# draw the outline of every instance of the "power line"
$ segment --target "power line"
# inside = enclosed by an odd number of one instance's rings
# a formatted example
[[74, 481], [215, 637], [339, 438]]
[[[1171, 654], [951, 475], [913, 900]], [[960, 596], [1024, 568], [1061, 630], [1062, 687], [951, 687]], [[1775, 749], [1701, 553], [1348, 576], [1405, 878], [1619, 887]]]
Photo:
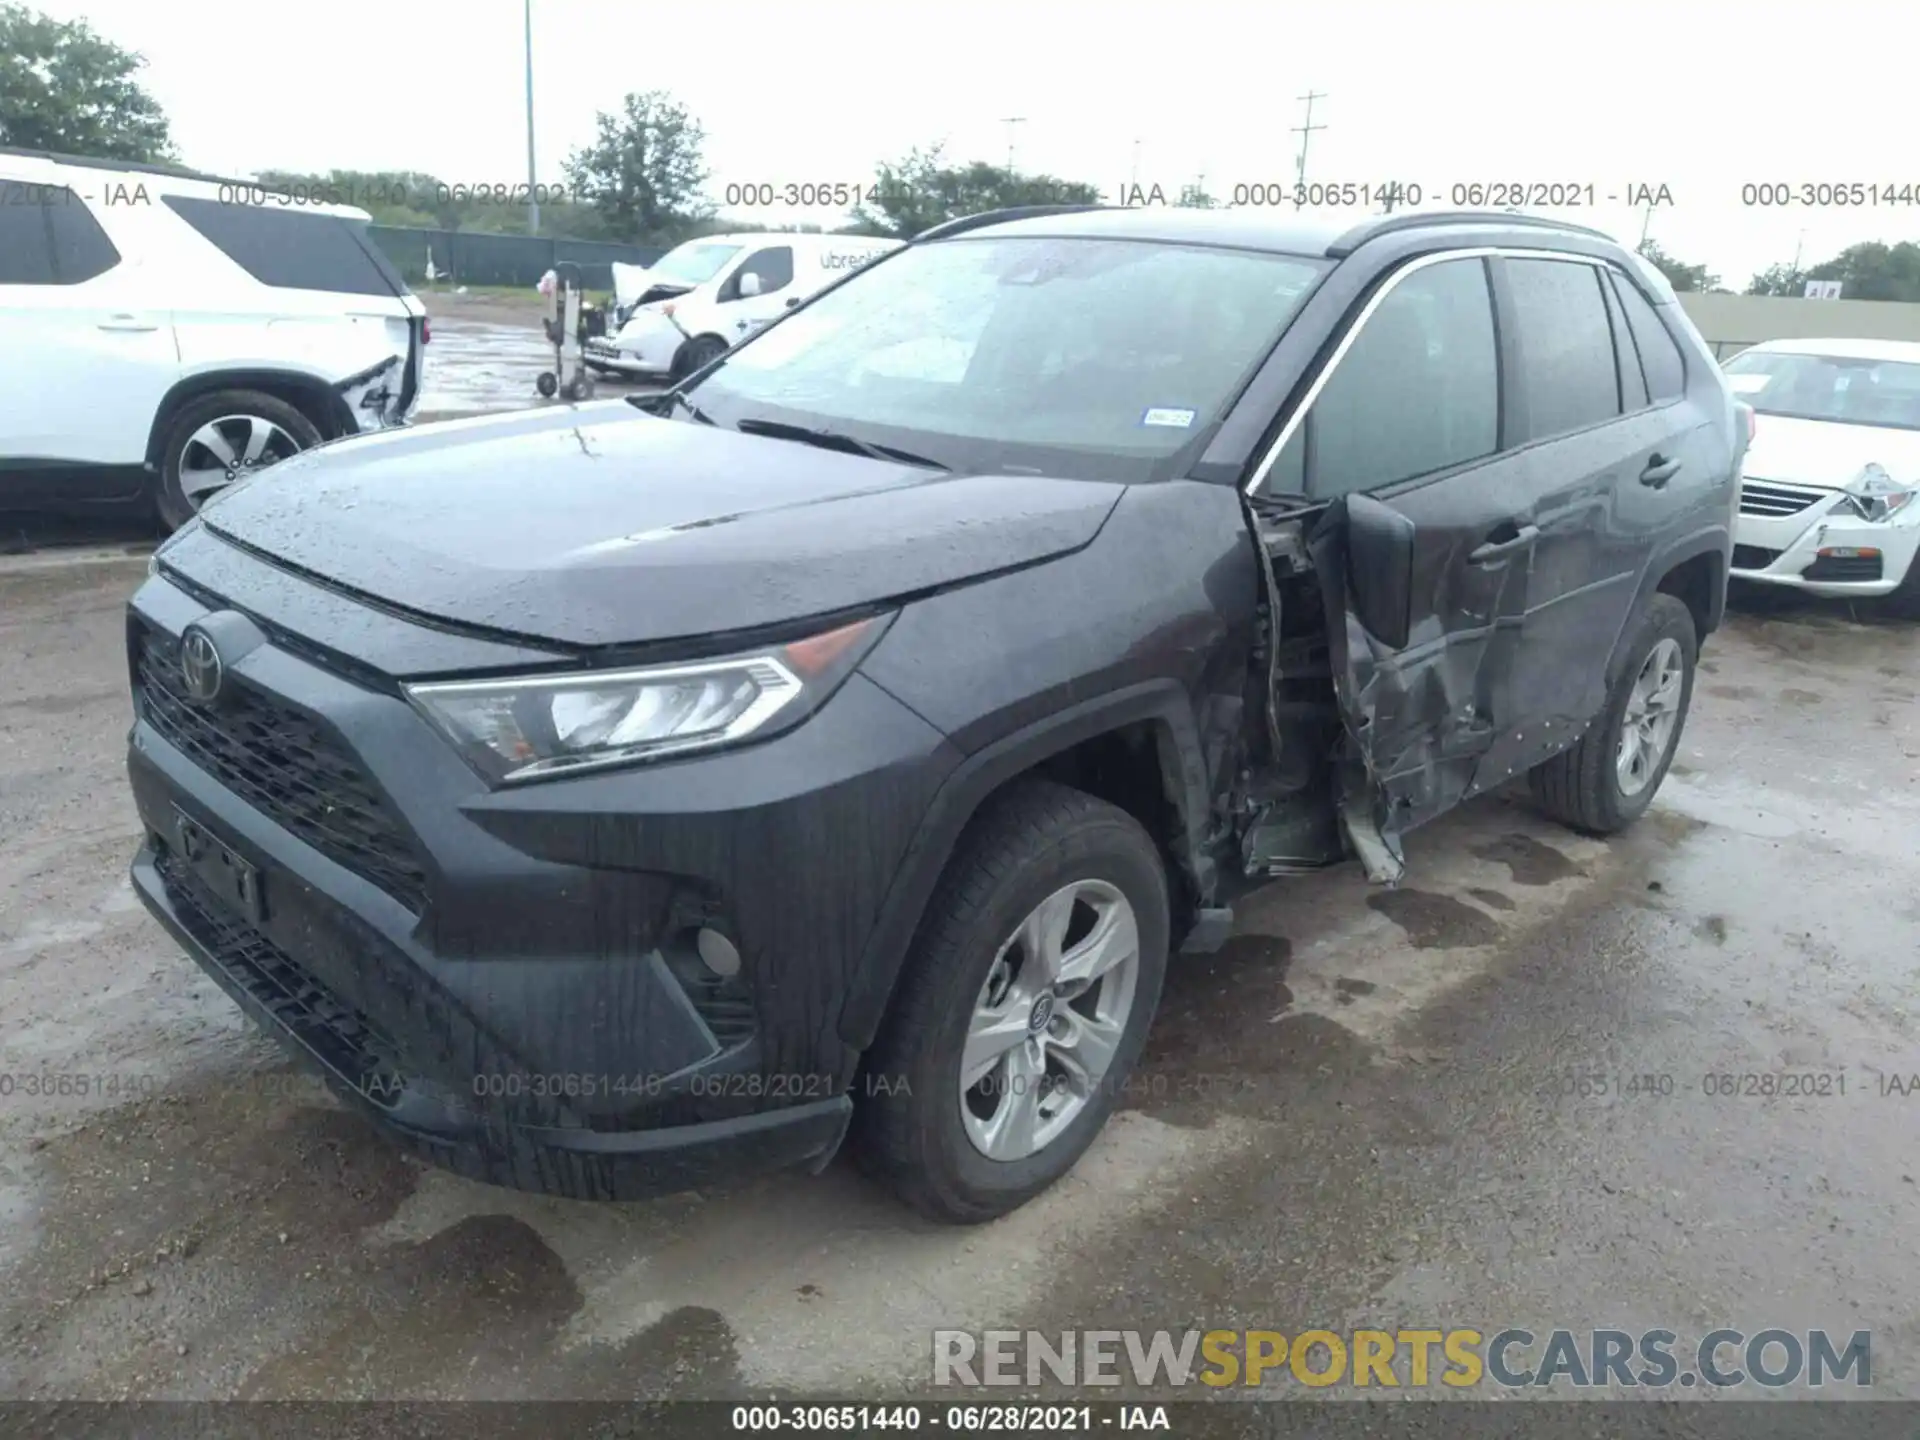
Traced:
[[1293, 127], [1293, 132], [1301, 135], [1296, 174], [1297, 185], [1304, 185], [1309, 144], [1313, 132], [1327, 128], [1324, 124], [1316, 125], [1313, 121], [1313, 108], [1316, 101], [1328, 98], [1323, 92], [1311, 91], [1297, 99], [1305, 103], [1305, 117], [1302, 126]]

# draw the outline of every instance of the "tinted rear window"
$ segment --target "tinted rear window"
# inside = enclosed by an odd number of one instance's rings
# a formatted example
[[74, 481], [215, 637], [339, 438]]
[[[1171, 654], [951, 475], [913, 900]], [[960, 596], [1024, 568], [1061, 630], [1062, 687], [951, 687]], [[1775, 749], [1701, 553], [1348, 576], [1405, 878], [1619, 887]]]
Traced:
[[72, 284], [91, 279], [110, 269], [121, 260], [118, 252], [82, 200], [69, 188], [49, 193], [47, 215], [52, 246], [54, 272], [58, 283]]
[[1566, 260], [1508, 260], [1506, 270], [1514, 305], [1516, 326], [1525, 361], [1532, 436], [1537, 438], [1566, 433], [1622, 414], [1613, 337], [1596, 267]]
[[1680, 397], [1685, 389], [1684, 363], [1680, 349], [1651, 305], [1632, 282], [1621, 276], [1615, 276], [1615, 288], [1623, 306], [1640, 358], [1652, 400], [1656, 403]]
[[45, 210], [41, 200], [46, 187], [12, 181], [0, 181], [0, 285], [46, 285], [54, 283]]
[[365, 223], [301, 210], [166, 195], [163, 202], [204, 237], [256, 279], [269, 286], [353, 294], [388, 296], [406, 293], [405, 283], [367, 236]]

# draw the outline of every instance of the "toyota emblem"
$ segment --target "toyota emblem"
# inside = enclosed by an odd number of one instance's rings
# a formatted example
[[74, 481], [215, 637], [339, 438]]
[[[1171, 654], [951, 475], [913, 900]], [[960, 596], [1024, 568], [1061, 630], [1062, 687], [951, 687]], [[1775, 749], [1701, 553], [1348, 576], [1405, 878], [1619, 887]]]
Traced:
[[189, 626], [183, 635], [181, 647], [181, 664], [185, 693], [190, 700], [203, 705], [213, 702], [220, 693], [224, 677], [223, 665], [219, 652], [210, 636], [198, 626]]

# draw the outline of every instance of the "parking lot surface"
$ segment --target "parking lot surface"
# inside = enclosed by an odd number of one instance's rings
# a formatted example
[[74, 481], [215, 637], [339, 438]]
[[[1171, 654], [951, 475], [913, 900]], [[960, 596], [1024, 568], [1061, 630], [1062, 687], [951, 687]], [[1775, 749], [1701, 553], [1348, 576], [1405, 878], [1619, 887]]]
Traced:
[[[1709, 645], [1678, 763], [1652, 815], [1613, 843], [1582, 839], [1537, 819], [1517, 793], [1484, 798], [1412, 837], [1404, 887], [1370, 890], [1356, 868], [1274, 883], [1241, 909], [1238, 933], [1218, 956], [1177, 962], [1129, 1104], [1064, 1184], [992, 1227], [950, 1231], [915, 1221], [841, 1161], [820, 1178], [787, 1176], [644, 1204], [591, 1206], [490, 1189], [418, 1167], [300, 1078], [137, 907], [124, 875], [137, 833], [121, 770], [128, 711], [121, 611], [145, 560], [109, 548], [0, 558], [0, 1007], [0, 1396], [18, 1397], [672, 1397], [762, 1393], [865, 1394], [926, 1383], [933, 1328], [1478, 1326], [1872, 1330], [1875, 1395], [1920, 1396], [1920, 1264], [1906, 1241], [1920, 1217], [1915, 1001], [1920, 951], [1920, 632], [1817, 607], [1737, 613]], [[1845, 1090], [1798, 1098], [1711, 1094], [1710, 1075], [1843, 1075]]]

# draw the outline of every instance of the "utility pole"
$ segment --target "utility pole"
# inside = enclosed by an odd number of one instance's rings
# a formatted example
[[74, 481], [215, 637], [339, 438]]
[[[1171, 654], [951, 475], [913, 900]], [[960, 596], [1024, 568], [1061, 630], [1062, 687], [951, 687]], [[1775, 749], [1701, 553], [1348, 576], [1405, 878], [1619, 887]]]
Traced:
[[[1304, 124], [1292, 129], [1301, 136], [1296, 175], [1296, 183], [1303, 186], [1311, 134], [1327, 126], [1313, 124], [1313, 108], [1316, 101], [1328, 98], [1324, 93], [1311, 91], [1298, 98], [1306, 105]], [[1296, 209], [1301, 208], [1297, 203]]]
[[1015, 132], [1014, 127], [1025, 122], [1026, 117], [1005, 117], [1002, 122], [1008, 126], [1008, 151], [1007, 168], [1009, 175], [1013, 175], [1015, 171]]
[[1792, 272], [1796, 277], [1800, 274], [1806, 230], [1802, 229], [1798, 235], [1792, 268]]
[[1136, 136], [1133, 142], [1133, 155], [1130, 181], [1133, 188], [1138, 188], [1138, 177], [1142, 140]]
[[524, 0], [525, 40], [525, 66], [529, 216], [529, 234], [538, 235], [540, 224], [537, 194], [534, 123], [531, 0]]
[[1643, 225], [1637, 250], [1643, 253], [1648, 242], [1652, 217], [1655, 207], [1650, 203], [1646, 208]]

